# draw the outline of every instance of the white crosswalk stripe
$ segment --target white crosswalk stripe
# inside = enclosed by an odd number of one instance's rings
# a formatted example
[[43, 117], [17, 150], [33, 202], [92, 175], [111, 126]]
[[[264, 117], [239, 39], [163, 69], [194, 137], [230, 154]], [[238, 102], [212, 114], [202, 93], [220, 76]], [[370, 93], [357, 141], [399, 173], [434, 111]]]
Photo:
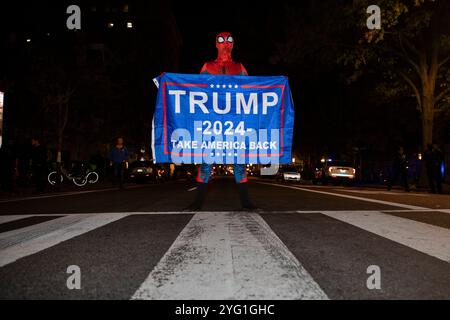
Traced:
[[419, 251], [447, 262], [450, 262], [450, 230], [448, 229], [419, 222], [378, 212], [339, 211], [323, 211], [322, 213], [331, 217], [350, 224], [388, 239], [407, 246]]
[[82, 215], [71, 215], [39, 224], [0, 234], [0, 267], [7, 265], [19, 259], [33, 254], [90, 231], [127, 216], [130, 213], [121, 213], [111, 214], [106, 213], [102, 214]]
[[258, 182], [260, 184], [275, 186], [277, 187], [294, 189], [307, 192], [321, 194], [350, 199], [357, 200], [374, 203], [387, 205], [396, 207], [400, 207], [406, 209], [415, 210], [428, 209], [423, 207], [405, 204], [394, 202], [380, 200], [361, 197], [354, 196], [343, 194], [323, 191], [315, 190], [307, 188], [292, 186], [286, 185], [282, 185], [274, 183]]
[[[241, 212], [201, 212], [195, 214], [181, 232], [168, 250], [133, 295], [133, 299], [328, 299], [327, 295], [321, 287], [302, 264], [301, 258], [296, 258], [263, 218], [260, 214]], [[383, 212], [420, 212], [433, 210], [420, 208], [413, 209], [403, 208], [398, 210], [334, 211], [288, 211], [275, 213], [307, 213], [322, 214], [446, 262], [450, 264], [450, 229], [391, 215]], [[131, 215], [174, 215], [187, 213], [175, 211], [173, 212], [144, 212], [73, 214], [36, 224], [18, 229], [0, 233], [0, 268], [26, 257]], [[42, 214], [37, 215], [0, 216], [0, 223], [5, 223]]]
[[352, 193], [372, 195], [380, 195], [401, 196], [407, 196], [418, 197], [416, 196], [423, 197], [429, 197], [432, 195], [428, 194], [412, 192], [397, 192], [393, 191], [367, 190], [356, 190], [340, 188], [340, 189], [336, 188], [332, 190], [347, 192]]
[[0, 224], [6, 223], [22, 219], [34, 216], [35, 215], [7, 215], [5, 216], [0, 216]]
[[271, 230], [259, 215], [246, 213], [222, 213], [199, 213], [195, 215], [160, 262], [133, 296], [133, 299], [201, 299], [327, 299], [326, 295], [299, 262]]

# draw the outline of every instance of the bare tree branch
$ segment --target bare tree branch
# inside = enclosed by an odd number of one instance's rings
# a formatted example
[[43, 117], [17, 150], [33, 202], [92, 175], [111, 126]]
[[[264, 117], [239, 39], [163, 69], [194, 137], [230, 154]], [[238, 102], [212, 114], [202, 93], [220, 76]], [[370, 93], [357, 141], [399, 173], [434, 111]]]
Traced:
[[450, 86], [448, 86], [448, 87], [441, 92], [441, 93], [436, 96], [435, 101], [434, 99], [435, 104], [437, 103], [446, 96], [446, 94], [450, 92]]
[[417, 101], [418, 106], [417, 108], [421, 113], [422, 111], [422, 105], [421, 96], [419, 91], [417, 87], [414, 83], [407, 75], [402, 72], [398, 72], [401, 77], [409, 84], [413, 91]]
[[438, 63], [438, 69], [443, 66], [443, 65], [449, 61], [450, 61], [450, 56], [447, 56], [447, 57], [442, 60], [442, 61]]
[[[401, 56], [408, 62], [412, 65], [419, 75], [420, 75], [421, 72], [420, 71], [419, 65], [410, 58], [408, 54], [403, 45], [403, 42], [401, 34], [399, 33], [398, 35], [400, 47], [403, 53]], [[420, 56], [420, 55], [417, 50], [417, 49], [414, 48], [418, 55]]]
[[402, 45], [403, 47], [403, 41], [408, 48], [411, 51], [419, 57], [420, 57], [422, 53], [405, 37], [404, 38], [400, 32], [399, 34], [399, 38]]

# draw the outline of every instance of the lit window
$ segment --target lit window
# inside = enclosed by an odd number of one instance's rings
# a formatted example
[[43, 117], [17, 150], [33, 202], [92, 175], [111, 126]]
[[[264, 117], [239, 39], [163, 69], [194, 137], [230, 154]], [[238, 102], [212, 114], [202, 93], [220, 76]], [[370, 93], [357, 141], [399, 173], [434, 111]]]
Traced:
[[110, 22], [108, 24], [108, 28], [113, 28], [114, 27], [114, 23]]
[[128, 13], [129, 11], [129, 5], [127, 4], [123, 6], [123, 11], [124, 13]]
[[31, 41], [31, 39], [29, 38], [25, 40], [27, 41], [25, 42], [30, 43]]
[[127, 28], [131, 29], [132, 27], [133, 29], [133, 23], [131, 22], [127, 22]]

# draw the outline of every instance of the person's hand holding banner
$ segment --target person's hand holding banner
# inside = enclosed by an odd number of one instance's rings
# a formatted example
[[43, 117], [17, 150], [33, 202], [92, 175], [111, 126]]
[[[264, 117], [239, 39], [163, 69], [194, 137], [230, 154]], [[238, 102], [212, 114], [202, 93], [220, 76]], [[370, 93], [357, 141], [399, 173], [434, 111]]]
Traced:
[[159, 89], [152, 128], [152, 149], [155, 163], [194, 163], [243, 164], [247, 163], [258, 164], [277, 164], [290, 163], [291, 159], [293, 127], [294, 123], [294, 109], [287, 77], [282, 76], [264, 77], [246, 76], [198, 75], [165, 73], [154, 80]]

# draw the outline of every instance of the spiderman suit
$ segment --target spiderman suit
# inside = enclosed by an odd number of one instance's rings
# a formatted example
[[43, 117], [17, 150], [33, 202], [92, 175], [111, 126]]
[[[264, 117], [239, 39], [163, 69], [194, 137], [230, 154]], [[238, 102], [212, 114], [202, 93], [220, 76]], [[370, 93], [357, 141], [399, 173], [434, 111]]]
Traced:
[[[217, 74], [232, 75], [243, 75], [247, 76], [248, 74], [244, 66], [240, 63], [233, 61], [231, 54], [233, 48], [234, 40], [232, 36], [229, 32], [221, 32], [216, 37], [216, 47], [218, 51], [218, 56], [214, 61], [206, 62], [203, 66], [200, 72], [202, 74], [209, 74], [213, 75]], [[205, 163], [200, 165], [197, 177], [197, 182], [202, 183], [208, 183], [211, 173], [211, 165]], [[233, 167], [234, 175], [236, 183], [243, 183], [247, 182], [246, 170], [244, 165], [234, 165]]]
[[[200, 72], [201, 74], [222, 75], [242, 75], [247, 76], [248, 74], [244, 66], [240, 63], [233, 61], [231, 54], [234, 44], [234, 40], [232, 36], [229, 32], [222, 32], [216, 35], [216, 46], [218, 53], [217, 58], [214, 60], [204, 64]], [[197, 193], [195, 202], [185, 209], [195, 211], [200, 210], [204, 201], [207, 184], [211, 175], [212, 165], [204, 163], [199, 166], [197, 178]], [[245, 165], [241, 164], [234, 164], [233, 168], [235, 180], [239, 187], [239, 195], [243, 209], [253, 210], [258, 208], [249, 201], [247, 178]]]

